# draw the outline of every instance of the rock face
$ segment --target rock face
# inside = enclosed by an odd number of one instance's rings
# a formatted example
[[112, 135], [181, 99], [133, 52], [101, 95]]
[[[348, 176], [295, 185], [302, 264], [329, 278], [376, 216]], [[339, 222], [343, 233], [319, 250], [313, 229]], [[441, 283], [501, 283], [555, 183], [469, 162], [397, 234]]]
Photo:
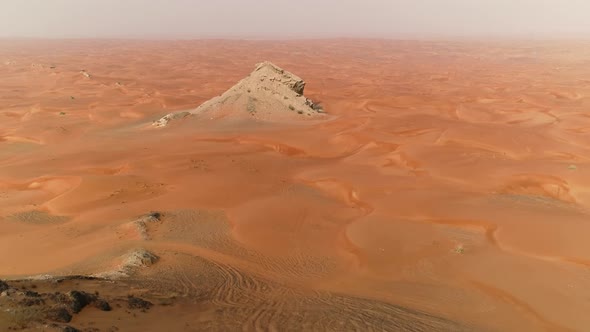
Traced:
[[214, 98], [204, 103], [194, 110], [181, 112], [171, 113], [154, 122], [154, 127], [163, 127], [176, 120], [191, 116], [201, 117], [205, 119], [234, 118], [253, 118], [257, 120], [267, 121], [296, 120], [321, 117], [324, 112], [320, 105], [303, 96], [305, 83], [301, 78], [269, 62], [264, 62], [257, 65], [255, 69], [250, 75], [239, 82], [220, 96]]

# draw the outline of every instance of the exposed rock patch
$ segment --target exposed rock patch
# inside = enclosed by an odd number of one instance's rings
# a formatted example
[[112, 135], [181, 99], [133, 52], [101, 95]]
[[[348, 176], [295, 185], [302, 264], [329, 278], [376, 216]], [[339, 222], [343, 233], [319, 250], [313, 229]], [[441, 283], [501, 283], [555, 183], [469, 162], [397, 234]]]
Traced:
[[154, 127], [163, 127], [176, 120], [191, 116], [195, 116], [207, 119], [234, 118], [253, 118], [257, 120], [269, 121], [292, 120], [322, 117], [324, 112], [320, 104], [314, 102], [303, 95], [306, 83], [299, 77], [269, 62], [264, 62], [257, 65], [252, 73], [221, 95], [204, 103], [194, 110], [189, 112], [185, 111], [168, 114], [153, 123]]
[[150, 240], [150, 236], [148, 230], [148, 224], [155, 223], [161, 221], [162, 215], [160, 212], [151, 212], [148, 214], [140, 217], [133, 222], [139, 234], [143, 240]]
[[192, 113], [185, 111], [181, 112], [170, 113], [161, 118], [153, 123], [153, 125], [157, 127], [161, 127], [165, 126], [170, 122], [174, 120], [181, 119], [190, 115]]
[[100, 298], [95, 294], [91, 294], [86, 292], [73, 290], [64, 294], [64, 293], [53, 294], [49, 297], [61, 306], [66, 309], [73, 314], [76, 314], [82, 311], [82, 309], [90, 305], [102, 311], [110, 311], [111, 308], [107, 301]]
[[[91, 306], [103, 311], [111, 311], [111, 307], [108, 301], [102, 298], [96, 293], [94, 294], [83, 291], [73, 290], [65, 292], [56, 291], [44, 292], [40, 292], [28, 290], [23, 286], [21, 288], [13, 287], [2, 281], [3, 295], [0, 300], [0, 307], [3, 311], [8, 313], [8, 317], [13, 324], [15, 329], [24, 328], [44, 323], [53, 322], [48, 327], [54, 327], [59, 330], [67, 330], [67, 326], [60, 326], [55, 323], [68, 323], [72, 321], [73, 317], [81, 312], [86, 307]], [[57, 279], [52, 282], [58, 283], [61, 281]]]
[[154, 305], [150, 302], [145, 300], [138, 297], [133, 296], [129, 296], [128, 299], [128, 308], [130, 309], [134, 309], [147, 310], [149, 309]]
[[139, 269], [143, 268], [148, 267], [154, 264], [159, 260], [158, 256], [144, 249], [137, 249], [130, 252], [122, 257], [122, 262], [117, 269], [110, 271], [97, 274], [92, 277], [115, 279], [125, 277], [131, 275]]
[[159, 257], [152, 253], [144, 249], [140, 249], [132, 252], [127, 255], [124, 262], [124, 268], [133, 268], [148, 267], [154, 264], [158, 261]]

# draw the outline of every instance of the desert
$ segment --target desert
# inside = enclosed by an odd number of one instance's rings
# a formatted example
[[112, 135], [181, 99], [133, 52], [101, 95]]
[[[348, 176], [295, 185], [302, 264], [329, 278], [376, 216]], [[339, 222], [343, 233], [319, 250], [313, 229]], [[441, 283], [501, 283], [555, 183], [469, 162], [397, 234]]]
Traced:
[[0, 330], [59, 331], [240, 331], [586, 331], [590, 325], [590, 244], [586, 241], [590, 230], [590, 83], [590, 43], [583, 41], [422, 41], [377, 39], [144, 41], [99, 39], [43, 40], [2, 39], [0, 47]]

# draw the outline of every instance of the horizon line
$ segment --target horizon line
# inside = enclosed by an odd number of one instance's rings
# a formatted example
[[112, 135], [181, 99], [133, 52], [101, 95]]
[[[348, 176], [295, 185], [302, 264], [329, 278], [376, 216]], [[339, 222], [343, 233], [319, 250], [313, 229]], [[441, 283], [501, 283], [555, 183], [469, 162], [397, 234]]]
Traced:
[[385, 41], [424, 41], [428, 42], [449, 41], [457, 42], [462, 41], [468, 42], [505, 41], [590, 41], [590, 34], [586, 35], [550, 36], [526, 36], [522, 35], [518, 36], [433, 36], [426, 37], [408, 36], [331, 36], [305, 37], [261, 37], [239, 36], [207, 37], [169, 37], [107, 36], [98, 37], [76, 36], [45, 37], [31, 36], [0, 36], [0, 41], [12, 40], [49, 41], [75, 41], [90, 40], [113, 41], [135, 41], [158, 42], [193, 41], [240, 41], [269, 42], [310, 41], [333, 40], [362, 40]]

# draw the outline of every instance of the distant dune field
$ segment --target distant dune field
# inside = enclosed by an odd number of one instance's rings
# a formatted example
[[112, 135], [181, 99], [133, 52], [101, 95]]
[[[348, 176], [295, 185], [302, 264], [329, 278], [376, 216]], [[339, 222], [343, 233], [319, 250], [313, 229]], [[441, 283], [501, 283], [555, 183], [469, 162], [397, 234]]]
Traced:
[[[32, 328], [48, 321], [84, 328], [132, 330], [220, 330], [301, 331], [305, 330], [450, 331], [585, 331], [590, 325], [590, 241], [590, 42], [426, 42], [371, 40], [261, 41], [116, 41], [100, 40], [36, 41], [0, 40], [0, 277], [11, 287], [33, 289], [41, 294], [76, 289], [100, 293], [112, 306], [110, 313], [91, 308], [75, 313], [71, 322], [39, 317], [36, 310], [22, 325], [13, 310], [0, 312], [0, 331], [9, 327]], [[322, 104], [324, 115], [299, 121], [295, 112], [284, 121], [270, 122], [247, 116], [184, 118], [160, 129], [150, 125], [168, 113], [194, 110], [202, 103], [225, 92], [263, 61], [270, 61], [306, 80], [305, 96]], [[139, 296], [155, 305], [140, 312], [126, 311], [127, 295]], [[0, 307], [11, 308], [28, 294], [0, 297]], [[89, 276], [93, 278], [67, 278], [56, 286], [47, 281], [68, 276]], [[263, 104], [259, 94], [243, 102]]]

